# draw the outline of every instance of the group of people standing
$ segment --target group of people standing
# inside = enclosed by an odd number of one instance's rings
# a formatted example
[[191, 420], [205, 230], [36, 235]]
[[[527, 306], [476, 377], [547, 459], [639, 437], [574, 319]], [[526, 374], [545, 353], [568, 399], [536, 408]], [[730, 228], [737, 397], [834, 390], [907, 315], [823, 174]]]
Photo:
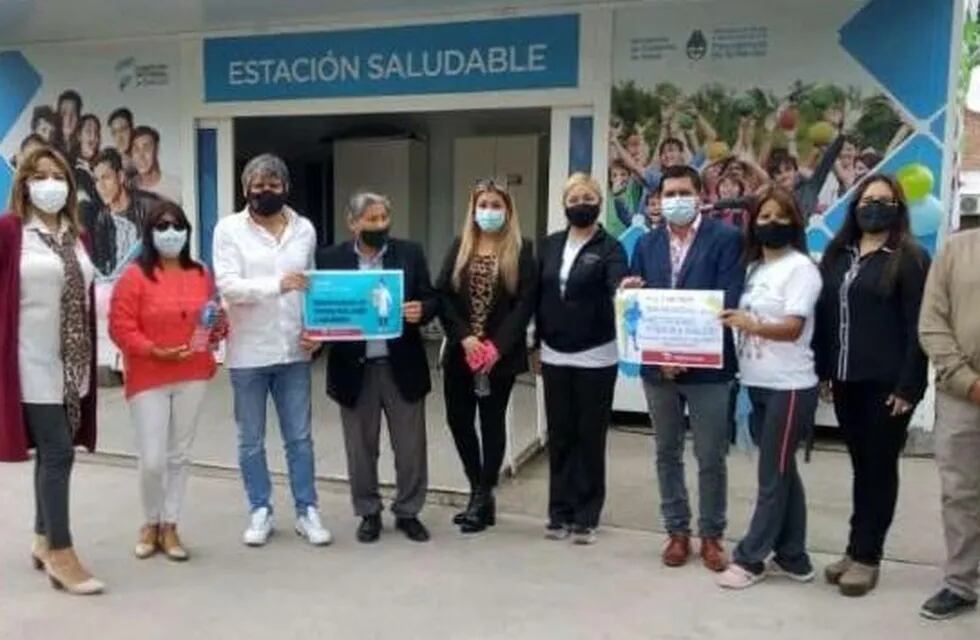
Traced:
[[[794, 453], [812, 429], [819, 394], [832, 400], [854, 465], [854, 492], [849, 545], [843, 558], [826, 569], [825, 577], [846, 595], [862, 595], [875, 587], [898, 492], [898, 463], [912, 412], [926, 388], [926, 349], [937, 365], [939, 388], [937, 434], [950, 558], [946, 588], [924, 606], [923, 614], [942, 618], [975, 605], [980, 532], [976, 459], [980, 437], [980, 353], [972, 301], [980, 236], [966, 234], [953, 238], [926, 284], [930, 259], [910, 236], [908, 212], [900, 187], [887, 176], [869, 176], [856, 192], [845, 225], [817, 266], [805, 252], [803, 216], [792, 193], [773, 186], [753, 201], [746, 232], [700, 213], [703, 188], [699, 172], [684, 165], [665, 167], [657, 189], [665, 224], [640, 239], [632, 260], [598, 222], [604, 199], [598, 182], [580, 173], [570, 177], [562, 197], [568, 227], [534, 247], [520, 235], [517, 209], [505, 187], [483, 180], [473, 188], [461, 230], [433, 285], [421, 246], [390, 235], [393, 204], [381, 194], [358, 193], [346, 212], [352, 240], [318, 251], [313, 224], [288, 206], [289, 174], [282, 160], [267, 154], [249, 161], [241, 176], [246, 208], [221, 220], [214, 231], [214, 275], [190, 257], [191, 223], [176, 204], [154, 207], [143, 224], [144, 252], [115, 287], [109, 331], [126, 359], [126, 389], [138, 446], [144, 522], [134, 552], [141, 559], [161, 552], [175, 561], [190, 557], [177, 532], [190, 449], [215, 363], [211, 347], [226, 339], [241, 471], [250, 511], [242, 542], [262, 547], [274, 529], [272, 493], [265, 449], [266, 405], [271, 395], [285, 446], [297, 533], [316, 546], [333, 540], [318, 511], [312, 436], [311, 361], [326, 351], [327, 393], [339, 406], [359, 542], [376, 542], [384, 530], [377, 467], [382, 413], [386, 417], [396, 469], [395, 527], [416, 543], [430, 539], [420, 517], [428, 486], [425, 401], [432, 385], [421, 327], [438, 316], [447, 337], [443, 357], [447, 421], [472, 490], [467, 508], [453, 518], [464, 534], [482, 531], [496, 523], [494, 495], [504, 457], [506, 408], [517, 377], [532, 363], [543, 379], [549, 446], [548, 539], [595, 543], [605, 496], [605, 446], [618, 364], [614, 297], [620, 288], [724, 290], [725, 359], [718, 371], [646, 365], [641, 373], [655, 430], [661, 510], [670, 538], [661, 558], [666, 566], [682, 566], [693, 555], [691, 509], [682, 461], [687, 429], [692, 432], [698, 469], [700, 558], [724, 588], [745, 588], [775, 573], [806, 583], [815, 576], [806, 548], [806, 504]], [[102, 592], [104, 585], [84, 569], [73, 550], [68, 518], [68, 484], [75, 445], [95, 446], [93, 273], [77, 211], [74, 175], [61, 154], [45, 146], [19, 165], [10, 214], [0, 220], [0, 354], [0, 460], [24, 460], [35, 447], [37, 512], [33, 559], [57, 587], [81, 594]], [[303, 331], [302, 296], [312, 270], [401, 270], [404, 283], [404, 331], [397, 339], [321, 344]], [[735, 382], [749, 389], [752, 433], [759, 446], [759, 488], [751, 526], [729, 560], [724, 548], [732, 392]]]

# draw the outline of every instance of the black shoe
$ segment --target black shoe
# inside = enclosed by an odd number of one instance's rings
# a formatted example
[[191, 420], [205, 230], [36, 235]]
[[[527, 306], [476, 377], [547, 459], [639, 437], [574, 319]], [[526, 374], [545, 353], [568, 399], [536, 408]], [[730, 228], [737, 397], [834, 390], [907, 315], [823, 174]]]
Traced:
[[430, 536], [429, 532], [423, 524], [415, 517], [409, 518], [398, 518], [396, 521], [396, 528], [404, 533], [406, 537], [415, 542], [426, 542], [430, 540]]
[[943, 589], [923, 604], [919, 614], [923, 617], [932, 620], [946, 620], [976, 608], [978, 603], [974, 600], [969, 600], [958, 595], [948, 589]]
[[468, 501], [465, 509], [455, 514], [453, 518], [453, 524], [458, 525], [462, 524], [466, 516], [473, 507], [476, 496], [477, 490], [476, 488], [471, 488]]
[[484, 490], [479, 491], [476, 495], [472, 506], [469, 511], [465, 514], [461, 524], [461, 532], [465, 534], [470, 533], [476, 533], [484, 530], [488, 527], [495, 525], [495, 499], [491, 490]]
[[375, 514], [363, 517], [361, 522], [357, 530], [357, 538], [360, 543], [371, 543], [375, 542], [379, 539], [382, 529], [382, 522], [380, 514]]

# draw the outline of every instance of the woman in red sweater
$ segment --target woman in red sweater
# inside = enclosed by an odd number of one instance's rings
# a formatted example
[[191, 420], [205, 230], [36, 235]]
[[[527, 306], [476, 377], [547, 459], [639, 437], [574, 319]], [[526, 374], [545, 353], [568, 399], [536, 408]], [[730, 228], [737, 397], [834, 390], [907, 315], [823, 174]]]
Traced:
[[142, 560], [161, 550], [172, 560], [185, 561], [189, 557], [176, 531], [186, 484], [186, 464], [199, 419], [208, 381], [217, 369], [211, 348], [223, 337], [225, 323], [215, 303], [213, 279], [203, 266], [190, 257], [190, 224], [180, 206], [164, 201], [147, 216], [144, 229], [144, 250], [138, 261], [126, 270], [114, 288], [109, 317], [110, 335], [123, 354], [126, 376], [125, 389], [136, 433], [145, 520], [134, 553]]

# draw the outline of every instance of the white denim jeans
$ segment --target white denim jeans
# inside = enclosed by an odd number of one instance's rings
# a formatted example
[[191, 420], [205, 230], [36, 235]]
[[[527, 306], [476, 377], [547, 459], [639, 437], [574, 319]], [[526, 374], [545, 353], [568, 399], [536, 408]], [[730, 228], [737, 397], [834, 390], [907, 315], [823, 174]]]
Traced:
[[195, 436], [208, 381], [191, 381], [152, 389], [135, 395], [128, 401], [135, 430], [139, 462], [141, 494], [147, 524], [169, 523], [176, 524], [180, 515], [187, 478], [186, 463]]

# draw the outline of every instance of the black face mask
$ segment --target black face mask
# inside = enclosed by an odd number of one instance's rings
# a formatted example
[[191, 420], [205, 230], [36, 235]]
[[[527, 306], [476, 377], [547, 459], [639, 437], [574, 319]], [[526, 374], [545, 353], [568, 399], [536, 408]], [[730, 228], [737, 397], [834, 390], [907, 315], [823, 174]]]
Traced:
[[580, 228], [587, 228], [593, 225], [599, 217], [600, 209], [599, 204], [580, 204], [575, 206], [567, 207], [565, 211], [566, 216], [572, 226]]
[[898, 218], [898, 205], [875, 202], [872, 203], [860, 206], [856, 211], [856, 219], [858, 226], [863, 232], [870, 233], [877, 233], [892, 229], [896, 225]]
[[359, 240], [365, 245], [373, 249], [380, 249], [384, 247], [388, 240], [389, 235], [389, 231], [388, 227], [383, 229], [375, 230], [362, 230], [359, 234]]
[[277, 214], [283, 209], [286, 199], [285, 193], [278, 193], [264, 189], [263, 191], [250, 193], [248, 200], [251, 211], [260, 216], [265, 217], [269, 217]]
[[764, 247], [771, 249], [781, 249], [793, 243], [799, 237], [799, 231], [795, 226], [775, 223], [766, 223], [755, 226], [755, 236], [758, 242]]

